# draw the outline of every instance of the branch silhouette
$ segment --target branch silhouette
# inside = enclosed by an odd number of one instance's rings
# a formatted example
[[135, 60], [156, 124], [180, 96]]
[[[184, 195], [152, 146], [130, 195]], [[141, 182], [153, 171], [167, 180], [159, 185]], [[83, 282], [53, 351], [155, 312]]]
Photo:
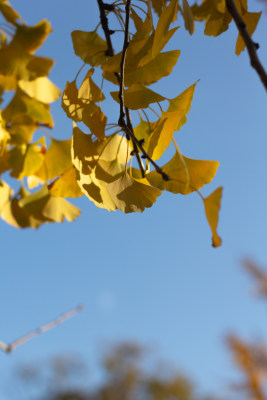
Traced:
[[250, 59], [251, 66], [255, 69], [261, 80], [266, 90], [267, 90], [267, 74], [262, 64], [261, 63], [257, 54], [257, 49], [259, 48], [259, 44], [254, 42], [248, 32], [246, 25], [239, 12], [233, 0], [226, 0], [226, 4], [228, 11], [231, 15], [235, 23], [240, 34], [245, 42]]

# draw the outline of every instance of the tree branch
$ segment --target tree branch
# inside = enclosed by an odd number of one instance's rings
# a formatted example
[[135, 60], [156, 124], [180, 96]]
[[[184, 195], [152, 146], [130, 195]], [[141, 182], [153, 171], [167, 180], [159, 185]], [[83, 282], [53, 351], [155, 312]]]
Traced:
[[84, 309], [84, 305], [82, 305], [77, 306], [77, 307], [66, 312], [54, 320], [53, 320], [42, 326], [30, 332], [18, 339], [9, 344], [6, 344], [0, 341], [0, 349], [8, 353], [12, 352], [14, 349], [35, 337], [36, 336], [49, 330], [59, 325], [68, 319], [71, 318]]
[[[129, 43], [129, 26], [130, 16], [131, 0], [127, 0], [125, 8], [126, 17], [125, 18], [125, 26], [124, 41], [121, 60], [120, 67], [120, 73], [114, 73], [118, 81], [120, 89], [119, 90], [120, 112], [118, 124], [122, 129], [125, 133], [127, 139], [131, 139], [133, 144], [133, 152], [136, 157], [141, 171], [142, 177], [145, 177], [145, 172], [140, 155], [138, 149], [142, 152], [142, 157], [148, 159], [150, 163], [154, 166], [155, 170], [161, 175], [164, 180], [169, 180], [169, 178], [148, 154], [143, 147], [143, 143], [142, 140], [140, 141], [135, 137], [131, 121], [129, 108], [125, 107], [124, 100], [124, 84], [125, 64], [126, 54]], [[106, 8], [107, 5], [101, 0], [97, 0], [100, 12], [101, 25], [104, 32], [108, 47], [107, 54], [112, 57], [114, 54], [111, 38], [111, 32], [109, 28], [108, 21], [106, 15], [106, 11], [112, 11], [115, 9]], [[126, 114], [127, 124], [125, 121], [125, 113]]]
[[233, 0], [226, 0], [226, 4], [228, 11], [231, 15], [234, 20], [238, 30], [244, 41], [246, 45], [250, 59], [251, 66], [255, 69], [259, 76], [266, 90], [267, 90], [267, 74], [258, 57], [257, 52], [259, 45], [253, 41], [248, 32], [246, 25], [241, 16]]

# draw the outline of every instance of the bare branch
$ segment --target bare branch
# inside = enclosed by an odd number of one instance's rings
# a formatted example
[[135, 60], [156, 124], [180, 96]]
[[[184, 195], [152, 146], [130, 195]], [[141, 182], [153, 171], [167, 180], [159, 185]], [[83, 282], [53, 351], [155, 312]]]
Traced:
[[234, 20], [239, 32], [243, 39], [246, 45], [250, 59], [251, 66], [255, 69], [259, 76], [266, 90], [267, 90], [267, 74], [258, 57], [257, 52], [259, 45], [253, 41], [248, 32], [246, 25], [241, 16], [233, 0], [226, 0], [226, 3], [229, 14], [230, 13]]
[[36, 336], [45, 332], [59, 325], [68, 319], [71, 318], [84, 309], [84, 305], [82, 305], [77, 306], [77, 307], [66, 312], [57, 318], [38, 328], [26, 334], [25, 335], [9, 344], [6, 344], [0, 341], [0, 349], [8, 353], [12, 352], [14, 349], [35, 337]]

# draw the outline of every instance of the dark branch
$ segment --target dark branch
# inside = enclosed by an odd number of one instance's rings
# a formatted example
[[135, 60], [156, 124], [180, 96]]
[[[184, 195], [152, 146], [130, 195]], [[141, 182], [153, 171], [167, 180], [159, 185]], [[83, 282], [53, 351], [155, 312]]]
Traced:
[[[99, 9], [100, 13], [100, 19], [102, 28], [104, 32], [108, 48], [106, 55], [112, 57], [114, 54], [114, 52], [110, 36], [111, 35], [108, 24], [108, 21], [105, 10], [112, 11], [113, 11], [113, 9], [111, 6], [113, 5], [109, 5], [105, 3], [101, 0], [97, 0], [98, 2]], [[110, 9], [106, 6], [110, 6], [112, 9]]]
[[251, 66], [255, 69], [259, 76], [266, 90], [267, 90], [267, 74], [258, 57], [257, 52], [259, 45], [253, 41], [248, 32], [246, 25], [241, 16], [233, 0], [226, 0], [226, 3], [228, 11], [231, 15], [234, 20], [239, 32], [243, 39], [246, 45], [249, 54]]

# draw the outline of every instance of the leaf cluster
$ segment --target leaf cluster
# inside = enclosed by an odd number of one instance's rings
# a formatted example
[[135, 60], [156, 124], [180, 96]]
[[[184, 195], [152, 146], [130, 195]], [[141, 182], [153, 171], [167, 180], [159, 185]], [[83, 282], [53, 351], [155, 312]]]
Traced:
[[[61, 222], [65, 219], [72, 221], [80, 214], [79, 210], [63, 198], [57, 196], [57, 189], [53, 191], [49, 186], [50, 180], [64, 173], [71, 173], [72, 169], [71, 154], [71, 140], [61, 141], [54, 139], [47, 130], [53, 128], [54, 123], [50, 111], [50, 103], [56, 101], [61, 95], [60, 90], [49, 80], [48, 75], [53, 64], [53, 60], [43, 57], [34, 54], [46, 39], [51, 30], [50, 24], [44, 20], [33, 26], [28, 26], [6, 0], [0, 0], [0, 11], [5, 22], [2, 26], [0, 37], [0, 89], [2, 109], [0, 111], [0, 174], [6, 176], [9, 183], [10, 181], [7, 175], [17, 180], [15, 193], [6, 180], [0, 179], [0, 212], [1, 218], [10, 224], [18, 228], [30, 227], [36, 228], [45, 222]], [[35, 187], [40, 185], [42, 187], [36, 191]]]

